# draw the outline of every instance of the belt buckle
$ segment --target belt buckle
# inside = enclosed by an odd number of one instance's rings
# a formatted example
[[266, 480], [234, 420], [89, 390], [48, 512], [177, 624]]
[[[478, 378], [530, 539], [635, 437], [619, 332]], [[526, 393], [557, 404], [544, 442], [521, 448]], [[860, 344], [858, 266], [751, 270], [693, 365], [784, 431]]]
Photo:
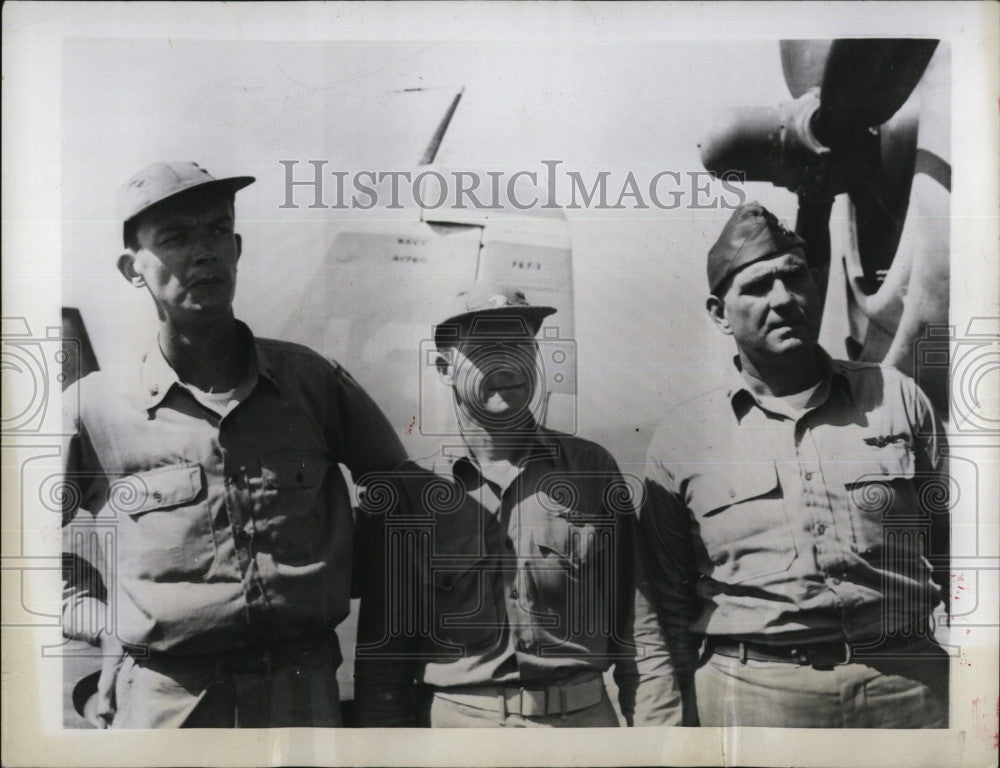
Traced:
[[[822, 667], [831, 669], [837, 666], [845, 665], [851, 662], [852, 657], [852, 653], [850, 645], [847, 641], [841, 643], [843, 654], [842, 658], [831, 660]], [[819, 666], [815, 664], [812, 666]]]
[[[545, 716], [549, 714], [549, 688], [533, 689], [523, 687], [519, 687], [518, 706], [520, 716]], [[541, 707], [536, 706], [535, 693], [541, 696]], [[532, 705], [530, 708], [526, 706], [526, 702]], [[532, 710], [529, 714], [526, 709]], [[528, 694], [527, 700], [525, 694]]]
[[821, 663], [814, 659], [810, 659], [808, 653], [803, 653], [802, 656], [806, 661], [797, 658], [800, 664], [805, 663], [817, 669], [831, 669], [834, 667], [849, 664], [852, 659], [852, 651], [849, 642], [845, 641], [841, 644], [843, 652], [842, 658], [836, 659], [823, 659]]
[[843, 641], [844, 653], [844, 657], [843, 661], [839, 661], [837, 665], [845, 665], [851, 663], [852, 659], [852, 651], [850, 643], [847, 641]]
[[[523, 686], [519, 687], [518, 708], [518, 714], [522, 716], [530, 716], [526, 714], [526, 703], [525, 694], [531, 692]], [[533, 700], [529, 697], [528, 702]]]

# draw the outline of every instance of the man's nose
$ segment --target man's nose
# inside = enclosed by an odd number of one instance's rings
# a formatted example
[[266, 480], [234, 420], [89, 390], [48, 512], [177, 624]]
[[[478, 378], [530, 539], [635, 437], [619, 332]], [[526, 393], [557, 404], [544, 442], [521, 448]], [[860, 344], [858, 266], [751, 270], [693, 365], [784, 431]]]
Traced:
[[773, 281], [769, 295], [770, 304], [774, 307], [779, 307], [786, 306], [794, 302], [794, 296], [788, 289], [784, 282], [781, 278], [777, 278]]
[[200, 231], [193, 237], [194, 253], [194, 260], [198, 263], [215, 260], [217, 257], [217, 239], [215, 233], [211, 231]]

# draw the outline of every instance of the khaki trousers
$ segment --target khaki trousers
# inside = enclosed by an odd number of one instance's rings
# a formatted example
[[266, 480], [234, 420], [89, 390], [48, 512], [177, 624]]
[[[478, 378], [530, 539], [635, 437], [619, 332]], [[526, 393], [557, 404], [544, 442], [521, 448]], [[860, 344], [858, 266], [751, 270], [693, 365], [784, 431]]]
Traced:
[[[453, 701], [434, 695], [430, 703], [430, 727], [453, 728], [464, 728], [502, 727], [515, 728], [553, 727], [619, 727], [619, 721], [605, 690], [600, 702], [591, 706], [568, 713], [564, 716], [557, 714], [529, 717], [511, 713], [501, 713], [498, 706], [480, 708]], [[489, 701], [489, 697], [483, 697], [485, 703]]]
[[937, 656], [853, 663], [821, 669], [789, 663], [748, 659], [744, 664], [739, 659], [715, 654], [697, 671], [695, 681], [700, 726], [752, 726], [794, 728], [946, 728], [948, 721], [948, 657], [939, 647]]
[[315, 727], [338, 727], [342, 724], [336, 672], [340, 655], [323, 641], [302, 650], [273, 668], [264, 670], [226, 669], [208, 657], [186, 658], [182, 656], [150, 659], [126, 657], [116, 683], [117, 710], [111, 728], [258, 728], [308, 726]]

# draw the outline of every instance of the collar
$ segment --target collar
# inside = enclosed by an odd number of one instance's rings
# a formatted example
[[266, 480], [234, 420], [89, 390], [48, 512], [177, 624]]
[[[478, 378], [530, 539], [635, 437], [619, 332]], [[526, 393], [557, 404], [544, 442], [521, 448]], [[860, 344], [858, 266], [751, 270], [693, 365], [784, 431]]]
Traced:
[[[148, 411], [159, 406], [174, 385], [184, 386], [160, 349], [157, 336], [154, 337], [143, 355], [140, 370], [140, 392], [144, 409]], [[262, 378], [269, 381], [273, 386], [278, 387], [273, 364], [266, 351], [257, 341], [248, 327], [243, 322], [236, 320], [237, 334], [244, 342], [250, 344], [250, 356], [247, 377], [255, 382]]]
[[[528, 449], [528, 453], [524, 461], [546, 458], [553, 458], [559, 455], [560, 448], [557, 434], [535, 423], [534, 430], [525, 433], [524, 441]], [[463, 443], [442, 446], [441, 454], [446, 460], [446, 469], [453, 476], [465, 466], [480, 474], [479, 462], [466, 441], [463, 433]]]
[[[817, 407], [826, 401], [835, 387], [840, 387], [850, 398], [851, 388], [849, 377], [840, 362], [834, 359], [821, 347], [817, 345], [817, 352], [822, 375], [820, 387], [815, 394]], [[729, 371], [729, 382], [727, 393], [734, 415], [739, 423], [753, 406], [762, 407], [757, 397], [750, 388], [742, 374], [738, 355], [733, 357], [733, 364]]]

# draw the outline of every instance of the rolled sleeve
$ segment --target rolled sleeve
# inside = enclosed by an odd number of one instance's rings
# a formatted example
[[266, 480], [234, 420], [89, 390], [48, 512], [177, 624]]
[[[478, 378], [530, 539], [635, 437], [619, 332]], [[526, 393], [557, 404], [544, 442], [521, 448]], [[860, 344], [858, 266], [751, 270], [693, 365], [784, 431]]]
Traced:
[[340, 441], [345, 464], [356, 479], [369, 472], [378, 472], [394, 468], [406, 459], [406, 454], [399, 437], [378, 406], [352, 376], [342, 368], [337, 367], [339, 422], [342, 432], [334, 437], [334, 441]]
[[911, 409], [909, 417], [916, 444], [916, 458], [918, 474], [926, 478], [918, 498], [930, 500], [925, 511], [930, 515], [930, 536], [928, 553], [933, 569], [932, 578], [941, 590], [941, 597], [946, 607], [950, 607], [951, 490], [947, 440], [945, 431], [928, 397], [912, 379], [906, 377], [903, 381], [910, 387], [909, 397], [903, 397]]
[[97, 645], [109, 625], [103, 552], [93, 549], [94, 538], [74, 535], [73, 522], [81, 508], [87, 514], [95, 514], [102, 504], [98, 499], [106, 485], [103, 474], [97, 470], [92, 448], [80, 423], [79, 413], [66, 406], [78, 401], [76, 394], [79, 384], [64, 397], [62, 459], [63, 506], [62, 513], [62, 594], [61, 615], [63, 636]]
[[667, 725], [696, 724], [693, 677], [697, 668], [701, 638], [689, 630], [700, 609], [695, 589], [697, 570], [689, 533], [690, 514], [678, 495], [670, 489], [670, 478], [661, 465], [651, 458], [637, 528], [636, 557], [634, 638], [639, 650], [635, 721], [637, 725]]
[[[386, 512], [368, 509], [363, 502], [358, 517], [355, 541], [356, 550], [355, 593], [361, 598], [355, 666], [358, 719], [360, 727], [413, 727], [418, 725], [415, 689], [415, 677], [419, 639], [416, 635], [399, 631], [402, 619], [400, 591], [390, 589], [389, 573], [404, 579], [416, 577], [406, 565], [408, 559], [404, 551], [387, 547]], [[401, 501], [401, 490], [397, 484], [390, 496], [395, 500], [393, 511]], [[369, 478], [373, 484], [386, 481]], [[416, 606], [418, 611], [427, 606]]]
[[635, 655], [637, 650], [633, 637], [632, 606], [634, 587], [634, 556], [635, 518], [634, 507], [629, 496], [628, 487], [616, 463], [609, 457], [611, 464], [611, 481], [605, 493], [604, 513], [614, 519], [614, 593], [611, 597], [615, 612], [614, 622], [615, 634], [610, 643], [610, 651], [615, 659], [613, 676], [618, 689], [619, 706], [627, 724], [632, 725], [634, 720], [635, 700], [638, 678]]

